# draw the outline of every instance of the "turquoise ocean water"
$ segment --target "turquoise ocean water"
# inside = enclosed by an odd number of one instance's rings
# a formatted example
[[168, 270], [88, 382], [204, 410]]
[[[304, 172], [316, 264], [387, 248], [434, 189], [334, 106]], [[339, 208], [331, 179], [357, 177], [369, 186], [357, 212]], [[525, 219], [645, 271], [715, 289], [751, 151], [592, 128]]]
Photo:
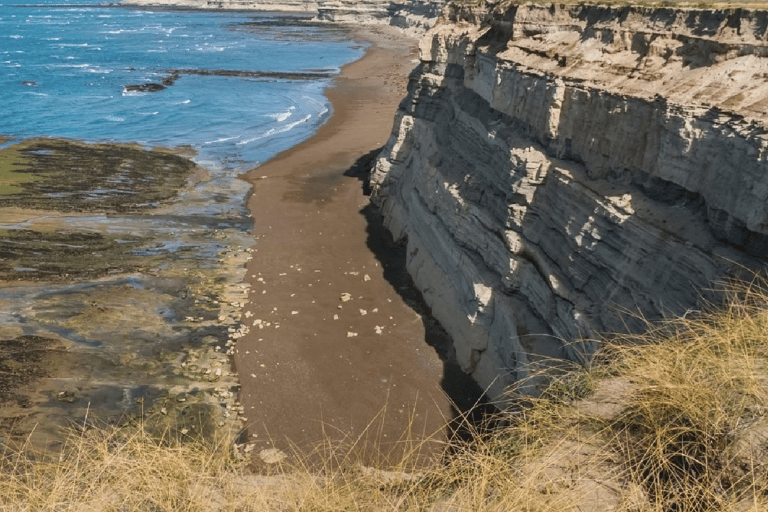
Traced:
[[[338, 27], [308, 23], [295, 17], [268, 13], [134, 8], [45, 0], [41, 4], [13, 0], [0, 5], [0, 135], [20, 139], [37, 136], [67, 137], [87, 141], [137, 142], [149, 146], [191, 146], [198, 151], [197, 162], [208, 167], [242, 172], [309, 137], [328, 118], [330, 106], [322, 93], [341, 66], [361, 56], [364, 48]], [[131, 85], [162, 84], [166, 88], [148, 93]]]

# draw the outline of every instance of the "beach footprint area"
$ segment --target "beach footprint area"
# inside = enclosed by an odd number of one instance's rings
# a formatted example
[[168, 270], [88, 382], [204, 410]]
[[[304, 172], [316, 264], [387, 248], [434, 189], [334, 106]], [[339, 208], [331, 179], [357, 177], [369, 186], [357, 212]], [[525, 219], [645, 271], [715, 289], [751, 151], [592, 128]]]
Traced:
[[62, 426], [92, 424], [129, 424], [141, 420], [153, 428], [168, 429], [180, 436], [206, 435], [222, 427], [238, 431], [237, 381], [227, 353], [241, 332], [238, 314], [248, 292], [243, 282], [244, 264], [250, 257], [252, 220], [243, 206], [249, 185], [234, 177], [220, 176], [193, 163], [183, 151], [113, 143], [92, 144], [65, 139], [4, 140], [0, 152], [0, 441], [7, 443], [31, 442], [37, 446], [55, 449], [62, 439]]

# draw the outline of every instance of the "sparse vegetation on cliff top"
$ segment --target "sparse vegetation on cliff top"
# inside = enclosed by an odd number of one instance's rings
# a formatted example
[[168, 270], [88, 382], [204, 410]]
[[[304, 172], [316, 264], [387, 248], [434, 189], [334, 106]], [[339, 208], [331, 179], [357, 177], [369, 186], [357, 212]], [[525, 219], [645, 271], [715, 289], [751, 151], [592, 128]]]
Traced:
[[447, 446], [446, 457], [426, 469], [413, 470], [418, 446], [394, 466], [374, 470], [348, 451], [335, 452], [327, 447], [318, 469], [316, 454], [308, 458], [292, 457], [268, 468], [267, 475], [255, 475], [244, 458], [238, 457], [231, 441], [187, 441], [150, 435], [142, 429], [75, 430], [60, 455], [44, 455], [5, 448], [0, 461], [0, 510], [123, 511], [337, 511], [341, 510], [390, 511], [564, 511], [568, 510], [667, 511], [739, 511], [768, 510], [768, 284], [758, 281], [732, 287], [728, 305], [650, 326], [643, 336], [620, 336], [608, 342], [589, 368], [575, 370], [554, 381], [547, 393], [516, 415], [501, 418], [506, 423], [489, 434], [477, 431], [469, 442]]

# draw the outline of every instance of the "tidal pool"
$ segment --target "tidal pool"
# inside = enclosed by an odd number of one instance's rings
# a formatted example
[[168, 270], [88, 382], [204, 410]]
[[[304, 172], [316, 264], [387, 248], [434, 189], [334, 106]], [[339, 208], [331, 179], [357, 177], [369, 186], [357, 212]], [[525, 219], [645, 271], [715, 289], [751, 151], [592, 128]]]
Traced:
[[40, 138], [7, 143], [0, 150], [0, 442], [30, 442], [53, 450], [63, 440], [62, 426], [144, 421], [149, 426], [195, 437], [222, 428], [240, 431], [240, 409], [236, 402], [238, 382], [231, 365], [230, 348], [246, 328], [240, 324], [240, 309], [249, 291], [243, 283], [245, 261], [249, 260], [252, 222], [244, 205], [250, 186], [224, 169], [204, 169], [190, 160], [188, 151], [108, 143], [91, 144], [72, 140]]

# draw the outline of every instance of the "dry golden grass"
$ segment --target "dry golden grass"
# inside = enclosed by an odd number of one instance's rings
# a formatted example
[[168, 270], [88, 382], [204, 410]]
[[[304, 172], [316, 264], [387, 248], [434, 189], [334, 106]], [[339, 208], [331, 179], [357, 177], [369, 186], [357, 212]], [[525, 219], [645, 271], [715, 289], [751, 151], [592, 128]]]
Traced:
[[589, 368], [576, 368], [552, 380], [549, 390], [517, 412], [499, 416], [495, 430], [475, 430], [469, 441], [446, 446], [446, 456], [424, 468], [422, 445], [403, 440], [397, 461], [382, 455], [378, 469], [370, 463], [372, 447], [361, 441], [342, 448], [328, 443], [309, 456], [296, 454], [256, 475], [234, 448], [231, 439], [192, 441], [148, 434], [143, 428], [74, 430], [60, 456], [6, 449], [0, 460], [0, 511], [423, 511], [436, 512], [517, 511], [732, 512], [768, 510], [768, 285], [759, 281], [732, 287], [728, 306], [653, 325], [642, 336], [620, 336], [608, 342]]

